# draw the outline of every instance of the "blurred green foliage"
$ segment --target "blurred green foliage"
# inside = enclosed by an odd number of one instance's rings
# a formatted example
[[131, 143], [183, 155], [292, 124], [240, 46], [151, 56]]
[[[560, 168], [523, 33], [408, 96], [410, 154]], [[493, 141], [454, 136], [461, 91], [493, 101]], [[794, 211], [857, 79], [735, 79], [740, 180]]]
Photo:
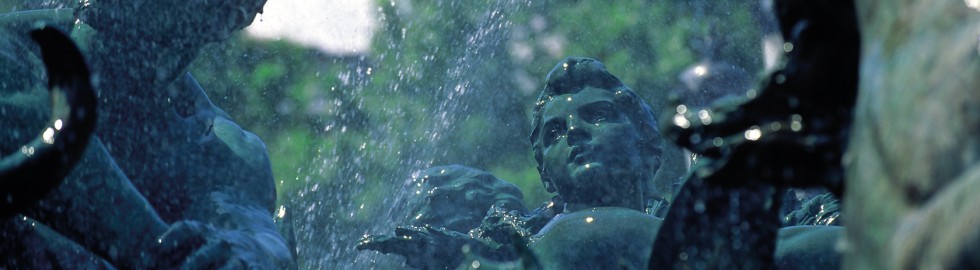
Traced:
[[755, 13], [756, 1], [618, 1], [613, 4], [602, 1], [479, 1], [464, 4], [453, 1], [377, 1], [379, 29], [374, 33], [371, 51], [359, 56], [335, 56], [283, 42], [256, 41], [243, 36], [209, 49], [191, 69], [219, 105], [267, 142], [279, 185], [280, 202], [309, 225], [294, 225], [299, 242], [301, 265], [308, 267], [338, 266], [357, 261], [370, 265], [382, 263], [347, 250], [363, 233], [388, 233], [406, 214], [399, 198], [410, 190], [412, 173], [432, 165], [461, 164], [483, 169], [518, 186], [525, 194], [525, 203], [534, 208], [549, 197], [540, 184], [527, 137], [530, 119], [529, 110], [550, 68], [565, 56], [577, 55], [597, 58], [661, 112], [672, 91], [679, 89], [678, 73], [704, 60], [723, 60], [753, 72], [761, 69], [761, 38]]
[[[404, 198], [411, 195], [414, 173], [433, 165], [462, 164], [486, 170], [517, 185], [525, 194], [525, 204], [533, 208], [550, 198], [540, 183], [527, 138], [530, 128], [530, 109], [550, 68], [562, 58], [573, 55], [597, 58], [658, 111], [664, 111], [671, 93], [681, 88], [677, 76], [685, 69], [705, 60], [723, 60], [750, 71], [760, 71], [762, 64], [757, 0], [721, 0], [525, 1], [500, 1], [384, 0], [375, 2], [377, 25], [370, 50], [360, 55], [337, 56], [283, 41], [260, 41], [241, 34], [226, 42], [209, 46], [190, 69], [214, 101], [243, 127], [257, 134], [267, 145], [273, 166], [287, 236], [298, 249], [301, 268], [341, 269], [352, 264], [365, 268], [395, 263], [388, 257], [356, 252], [353, 247], [363, 234], [391, 233], [395, 225], [407, 217]], [[72, 1], [42, 1], [0, 0], [0, 11], [53, 7]], [[664, 170], [684, 170], [678, 160]], [[675, 149], [674, 159], [684, 157]]]
[[[276, 175], [285, 182], [281, 193], [290, 190], [290, 181], [305, 179], [298, 169], [323, 149], [307, 146], [333, 144], [323, 142], [335, 127], [386, 132], [386, 146], [402, 159], [419, 153], [397, 154], [397, 149], [427, 150], [438, 145], [420, 145], [435, 132], [427, 129], [445, 124], [432, 121], [450, 121], [442, 141], [450, 143], [427, 158], [433, 163], [459, 163], [513, 176], [509, 181], [538, 183], [528, 151], [526, 140], [528, 111], [548, 70], [560, 59], [573, 54], [601, 59], [609, 69], [657, 108], [664, 106], [671, 90], [678, 88], [677, 77], [680, 71], [704, 59], [708, 53], [697, 47], [710, 37], [728, 43], [715, 58], [728, 60], [748, 70], [760, 70], [758, 33], [752, 18], [750, 6], [727, 3], [629, 0], [612, 5], [585, 1], [530, 3], [457, 3], [438, 1], [417, 1], [398, 5], [412, 5], [410, 13], [402, 12], [389, 1], [378, 2], [380, 29], [375, 34], [373, 49], [364, 55], [339, 57], [280, 41], [256, 41], [242, 35], [232, 41], [211, 47], [191, 69], [217, 104], [268, 143], [271, 154], [276, 157]], [[493, 21], [508, 29], [480, 29], [493, 19], [486, 15], [492, 10], [511, 12]], [[497, 31], [491, 39], [468, 41], [480, 31]], [[527, 188], [529, 202], [539, 202], [545, 197]], [[449, 88], [466, 86], [466, 94]], [[348, 140], [355, 144], [366, 141]], [[720, 36], [716, 33], [738, 34]], [[445, 112], [454, 116], [439, 116]]]

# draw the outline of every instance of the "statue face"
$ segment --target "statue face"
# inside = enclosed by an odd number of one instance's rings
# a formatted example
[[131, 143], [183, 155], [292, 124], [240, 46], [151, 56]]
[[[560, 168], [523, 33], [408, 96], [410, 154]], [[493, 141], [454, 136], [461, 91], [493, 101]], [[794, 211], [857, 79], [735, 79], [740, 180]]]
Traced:
[[596, 206], [607, 206], [639, 188], [639, 184], [648, 174], [644, 168], [639, 144], [640, 136], [637, 128], [622, 109], [615, 101], [617, 93], [602, 89], [587, 87], [576, 93], [556, 96], [545, 105], [542, 111], [542, 129], [537, 139], [542, 147], [542, 166], [547, 179], [567, 202], [586, 203]]

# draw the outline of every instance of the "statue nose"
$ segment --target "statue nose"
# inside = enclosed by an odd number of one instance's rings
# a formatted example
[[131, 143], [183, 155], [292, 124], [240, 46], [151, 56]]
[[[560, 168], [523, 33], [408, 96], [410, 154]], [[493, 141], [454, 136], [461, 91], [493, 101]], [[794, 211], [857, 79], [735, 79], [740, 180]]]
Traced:
[[567, 135], [567, 142], [569, 146], [573, 146], [581, 144], [586, 142], [591, 139], [591, 136], [587, 129], [580, 125], [570, 125]]

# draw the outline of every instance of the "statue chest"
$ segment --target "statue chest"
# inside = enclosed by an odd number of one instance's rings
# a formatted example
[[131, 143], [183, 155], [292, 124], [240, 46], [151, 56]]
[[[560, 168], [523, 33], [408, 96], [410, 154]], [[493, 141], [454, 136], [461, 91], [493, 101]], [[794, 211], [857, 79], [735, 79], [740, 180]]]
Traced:
[[583, 210], [558, 216], [542, 229], [532, 240], [530, 247], [546, 269], [617, 269], [621, 268], [634, 269], [646, 268], [654, 239], [663, 220], [631, 209], [611, 207], [602, 207]]

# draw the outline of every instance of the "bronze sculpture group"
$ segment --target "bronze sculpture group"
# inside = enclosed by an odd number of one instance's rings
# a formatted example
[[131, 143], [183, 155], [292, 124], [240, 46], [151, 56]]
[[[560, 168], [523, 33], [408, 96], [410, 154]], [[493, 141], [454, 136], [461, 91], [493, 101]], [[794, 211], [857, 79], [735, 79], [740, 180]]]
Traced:
[[[651, 254], [666, 253], [667, 243], [659, 247], [654, 244], [664, 241], [659, 235], [681, 233], [663, 229], [664, 224], [694, 226], [664, 219], [645, 212], [652, 199], [662, 194], [644, 194], [644, 182], [652, 180], [660, 165], [660, 131], [652, 110], [597, 60], [572, 57], [561, 61], [549, 74], [547, 85], [535, 105], [533, 130], [530, 136], [543, 184], [558, 197], [542, 208], [532, 212], [522, 211], [523, 206], [508, 209], [492, 200], [484, 200], [483, 205], [490, 213], [481, 225], [447, 233], [440, 230], [446, 226], [435, 219], [433, 223], [401, 228], [397, 237], [369, 236], [358, 247], [403, 255], [412, 266], [423, 268], [454, 268], [468, 258], [483, 265], [500, 264], [527, 264], [529, 268], [558, 269], [645, 268], [651, 264]], [[840, 254], [833, 250], [841, 227], [813, 226], [793, 226], [780, 229], [773, 227], [770, 236], [757, 232], [767, 227], [745, 228], [743, 236], [736, 236], [730, 240], [747, 239], [740, 255], [753, 257], [736, 257], [732, 251], [701, 250], [702, 254], [691, 252], [664, 263], [665, 266], [688, 266], [698, 268], [727, 265], [740, 265], [744, 267], [833, 268], [839, 265]], [[702, 205], [694, 214], [718, 219], [749, 220], [735, 212], [717, 213], [716, 206]], [[502, 219], [544, 220], [534, 223], [510, 223], [505, 226], [494, 226], [494, 212], [518, 212]], [[493, 230], [509, 232], [520, 240], [504, 241], [482, 236]], [[437, 208], [445, 194], [429, 194], [426, 207]], [[722, 258], [711, 264], [693, 259], [697, 256]], [[771, 243], [769, 249], [750, 244], [750, 240]], [[404, 248], [407, 243], [423, 243], [412, 246], [429, 248]], [[766, 190], [772, 199], [778, 193]], [[720, 239], [714, 235], [707, 235], [703, 238]], [[447, 214], [460, 214], [447, 208]], [[744, 190], [729, 190], [754, 195]], [[696, 250], [704, 247], [684, 246]], [[696, 243], [688, 239], [681, 243]], [[729, 231], [741, 229], [733, 226]], [[532, 234], [519, 234], [522, 230]]]
[[[975, 86], [976, 76], [947, 77], [930, 70], [926, 83], [899, 84], [891, 74], [914, 71], [934, 63], [914, 57], [920, 44], [903, 40], [934, 34], [872, 12], [881, 2], [776, 1], [783, 36], [794, 45], [785, 68], [769, 77], [759, 98], [728, 108], [718, 108], [710, 125], [681, 110], [658, 121], [650, 108], [597, 61], [581, 57], [562, 60], [549, 75], [544, 91], [535, 104], [531, 140], [543, 186], [557, 196], [534, 210], [520, 204], [520, 190], [484, 172], [460, 166], [438, 167], [424, 173], [432, 178], [413, 226], [396, 228], [394, 236], [368, 236], [357, 247], [404, 255], [409, 265], [422, 268], [448, 268], [475, 264], [551, 269], [592, 268], [835, 267], [841, 266], [932, 267], [968, 266], [977, 236], [970, 207], [976, 205], [969, 192], [975, 189], [973, 126], [976, 122], [976, 97], [954, 89]], [[165, 1], [93, 1], [80, 9], [2, 15], [3, 34], [0, 75], [7, 80], [0, 88], [0, 120], [5, 128], [0, 141], [2, 153], [19, 153], [0, 161], [2, 265], [9, 267], [165, 268], [284, 267], [291, 263], [289, 251], [270, 218], [275, 196], [265, 145], [210, 102], [185, 68], [204, 44], [220, 40], [247, 24], [264, 2], [196, 1], [222, 13], [218, 17]], [[785, 188], [824, 187], [837, 196], [847, 195], [854, 223], [846, 242], [840, 226], [781, 226], [779, 202]], [[657, 195], [641, 187], [659, 169], [661, 133], [707, 160], [692, 170], [666, 216], [654, 216]], [[903, 121], [874, 121], [902, 116], [901, 106], [919, 106], [907, 96], [925, 97], [922, 86], [939, 85], [941, 91], [922, 105], [926, 114], [953, 118], [952, 132], [926, 138], [918, 153], [895, 148], [896, 140], [921, 136], [892, 126]], [[946, 4], [935, 6], [964, 21], [961, 25], [938, 24], [936, 36], [960, 38], [949, 58], [938, 55], [932, 58], [965, 73], [980, 70], [975, 35], [977, 10], [968, 3], [967, 8]], [[33, 43], [26, 34], [41, 24], [68, 30], [96, 78], [93, 82], [70, 81], [60, 75], [91, 77], [56, 69], [45, 46], [69, 44], [63, 41]], [[20, 172], [52, 149], [61, 159], [43, 164], [58, 164], [39, 186], [20, 185], [25, 175], [37, 175], [48, 166]], [[76, 117], [94, 108], [91, 101], [72, 99], [90, 85], [99, 93], [96, 130], [67, 125], [93, 120]], [[44, 73], [56, 95], [67, 95], [68, 107], [58, 101], [48, 107]], [[188, 16], [172, 21], [158, 13], [159, 8]], [[925, 155], [940, 162], [911, 162], [900, 157]], [[943, 12], [912, 16], [927, 25]], [[821, 212], [814, 222], [831, 223], [839, 216]], [[909, 95], [886, 95], [882, 85], [908, 91]], [[871, 127], [850, 131], [852, 118]], [[935, 107], [957, 103], [956, 115]], [[826, 194], [816, 204], [836, 205]], [[866, 180], [845, 185], [844, 177]], [[58, 36], [57, 30], [47, 30], [42, 36]], [[923, 127], [930, 119], [913, 118]], [[36, 147], [24, 144], [37, 136]], [[960, 149], [949, 142], [967, 142]]]

